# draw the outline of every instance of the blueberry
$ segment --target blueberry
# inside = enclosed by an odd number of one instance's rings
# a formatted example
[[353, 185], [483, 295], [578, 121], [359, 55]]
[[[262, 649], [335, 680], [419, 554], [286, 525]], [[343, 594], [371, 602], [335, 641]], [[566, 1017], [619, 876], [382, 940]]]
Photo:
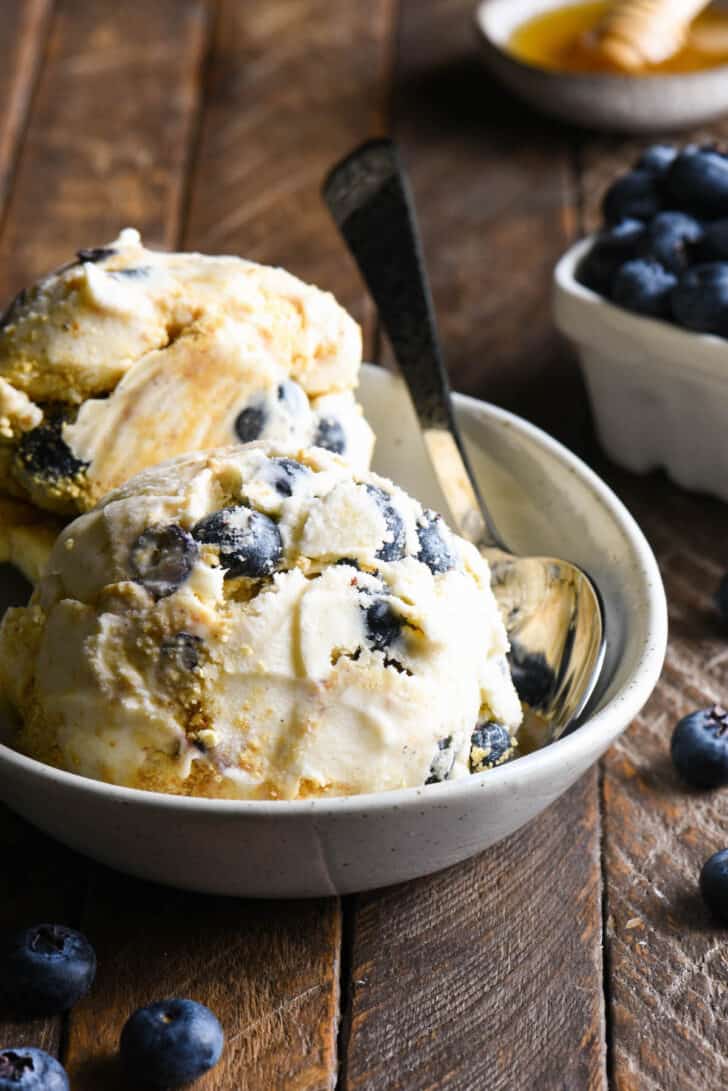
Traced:
[[718, 586], [715, 596], [715, 602], [719, 612], [725, 620], [728, 620], [728, 572], [722, 578]]
[[380, 559], [387, 561], [397, 561], [404, 557], [406, 549], [406, 533], [404, 521], [392, 504], [390, 495], [382, 489], [368, 483], [364, 488], [374, 500], [384, 517], [387, 529], [387, 538], [375, 555]]
[[295, 480], [311, 473], [305, 465], [294, 459], [286, 457], [279, 457], [271, 460], [276, 469], [274, 480], [274, 486], [280, 495], [287, 497], [292, 496]]
[[62, 428], [65, 417], [61, 411], [49, 410], [41, 424], [23, 434], [18, 447], [17, 456], [26, 473], [30, 476], [45, 481], [53, 482], [65, 479], [69, 480], [75, 478], [87, 468], [89, 463], [79, 459], [75, 456], [62, 437]]
[[701, 149], [684, 149], [675, 159], [666, 175], [666, 186], [669, 194], [679, 206], [688, 209], [698, 216], [710, 219], [728, 215], [728, 160], [714, 149], [703, 148]]
[[426, 564], [433, 574], [443, 573], [455, 567], [455, 559], [450, 549], [442, 535], [443, 522], [439, 515], [428, 509], [423, 512], [423, 521], [418, 524], [417, 532], [420, 549], [417, 559]]
[[605, 220], [610, 226], [626, 218], [648, 220], [660, 210], [661, 201], [654, 175], [649, 171], [642, 169], [635, 169], [619, 177], [608, 189], [603, 200], [603, 211]]
[[164, 640], [160, 648], [160, 652], [163, 666], [171, 667], [176, 670], [186, 672], [193, 672], [199, 666], [199, 654], [203, 643], [201, 638], [185, 631], [180, 631]]
[[235, 421], [234, 430], [241, 442], [245, 443], [257, 440], [262, 433], [266, 423], [267, 415], [265, 409], [261, 406], [249, 406], [239, 413]]
[[687, 267], [695, 246], [699, 243], [703, 235], [703, 227], [695, 218], [684, 213], [672, 211], [666, 211], [657, 214], [647, 226], [647, 232], [641, 246], [641, 256], [654, 259], [670, 272], [678, 273]]
[[728, 218], [711, 221], [705, 225], [699, 249], [700, 256], [705, 262], [728, 261]]
[[40, 1049], [31, 1047], [19, 1047], [0, 1050], [0, 1091], [70, 1091], [70, 1084], [65, 1070], [55, 1058]]
[[329, 416], [324, 416], [319, 419], [313, 441], [313, 445], [323, 448], [341, 456], [346, 451], [346, 436], [343, 426], [336, 418]]
[[11, 1001], [14, 1011], [31, 1015], [49, 1015], [68, 1010], [89, 990], [95, 977], [96, 957], [92, 946], [82, 934], [70, 928], [56, 924], [39, 924], [14, 933], [4, 942], [0, 960], [0, 985], [6, 1001]]
[[672, 294], [671, 300], [673, 316], [678, 323], [691, 330], [723, 336], [728, 336], [728, 262], [714, 262], [694, 266], [683, 273]]
[[448, 736], [438, 741], [438, 749], [433, 758], [425, 784], [439, 783], [448, 779], [453, 767], [455, 758], [455, 750], [452, 736]]
[[590, 249], [581, 262], [577, 274], [579, 281], [599, 294], [610, 297], [614, 276], [624, 262], [638, 256], [638, 249], [645, 235], [645, 226], [641, 221], [633, 219], [625, 219], [599, 234]]
[[513, 757], [515, 749], [514, 742], [507, 728], [502, 724], [491, 721], [487, 721], [478, 725], [472, 735], [469, 763], [471, 773], [478, 773], [504, 763]]
[[196, 1079], [219, 1063], [224, 1043], [224, 1034], [218, 1019], [206, 1006], [188, 999], [167, 999], [138, 1009], [127, 1021], [122, 1031], [120, 1042], [120, 1053], [123, 1066], [134, 1085], [159, 1089], [179, 1087]]
[[636, 164], [636, 168], [648, 171], [657, 177], [664, 176], [677, 155], [677, 149], [669, 145], [654, 145], [647, 148], [639, 158]]
[[265, 515], [241, 505], [220, 510], [209, 515], [196, 524], [192, 532], [197, 541], [219, 546], [220, 564], [227, 569], [225, 579], [240, 576], [257, 577], [268, 576], [274, 572], [282, 557], [283, 547], [281, 536], [276, 524]]
[[675, 275], [667, 271], [657, 262], [644, 259], [635, 259], [624, 264], [615, 276], [612, 294], [613, 301], [618, 305], [641, 315], [659, 318], [667, 318], [671, 316], [671, 294], [677, 283]]
[[376, 599], [364, 608], [368, 641], [373, 650], [383, 650], [389, 647], [399, 636], [402, 625], [402, 619], [392, 608], [390, 604], [384, 599]]
[[728, 712], [720, 706], [695, 711], [679, 721], [672, 736], [671, 753], [673, 763], [680, 776], [690, 785], [701, 788], [710, 788], [728, 785]]
[[142, 532], [131, 546], [129, 557], [130, 568], [135, 579], [142, 583], [157, 599], [173, 593], [187, 578], [199, 555], [199, 548], [193, 537], [177, 524], [151, 526]]
[[728, 925], [728, 849], [723, 849], [712, 855], [703, 866], [700, 877], [700, 887], [703, 898], [708, 907], [715, 917], [724, 925]]

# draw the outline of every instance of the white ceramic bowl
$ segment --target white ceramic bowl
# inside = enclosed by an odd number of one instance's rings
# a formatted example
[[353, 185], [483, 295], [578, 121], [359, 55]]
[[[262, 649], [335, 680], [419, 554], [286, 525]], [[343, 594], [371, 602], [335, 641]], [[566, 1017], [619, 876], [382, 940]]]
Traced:
[[[486, 65], [509, 89], [540, 111], [569, 122], [602, 130], [635, 133], [654, 133], [698, 125], [716, 119], [728, 111], [728, 66], [723, 65], [707, 70], [686, 75], [637, 77], [603, 74], [563, 74], [544, 70], [519, 60], [507, 51], [507, 46], [514, 30], [530, 18], [545, 11], [583, 0], [482, 0], [475, 10], [475, 25]], [[717, 0], [718, 5], [726, 6], [725, 0]]]
[[555, 271], [554, 313], [557, 327], [576, 344], [589, 393], [600, 441], [612, 460], [637, 474], [663, 467], [680, 486], [710, 493], [728, 501], [728, 446], [725, 442], [725, 430], [728, 419], [728, 340], [715, 336], [694, 333], [665, 321], [638, 316], [612, 303], [576, 281], [575, 273], [581, 260], [592, 244], [593, 236], [576, 243], [560, 260]]
[[[14, 809], [63, 842], [118, 869], [174, 886], [230, 895], [288, 897], [343, 893], [386, 885], [444, 868], [483, 850], [519, 828], [565, 791], [600, 755], [641, 709], [659, 677], [666, 644], [666, 604], [657, 564], [638, 526], [615, 496], [582, 462], [535, 427], [488, 404], [458, 395], [456, 405], [480, 477], [503, 535], [519, 550], [558, 554], [582, 564], [597, 580], [605, 602], [608, 648], [604, 673], [588, 722], [566, 739], [495, 770], [451, 783], [348, 798], [294, 802], [245, 802], [190, 799], [109, 786], [53, 769], [0, 745], [0, 795]], [[365, 367], [360, 396], [378, 438], [376, 466], [430, 505], [444, 507], [427, 465], [415, 418], [402, 383], [383, 370]]]

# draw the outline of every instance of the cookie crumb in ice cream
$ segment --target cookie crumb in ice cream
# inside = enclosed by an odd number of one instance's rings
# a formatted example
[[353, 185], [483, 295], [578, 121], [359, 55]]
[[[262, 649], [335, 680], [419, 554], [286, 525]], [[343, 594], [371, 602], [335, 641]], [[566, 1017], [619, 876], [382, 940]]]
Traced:
[[297, 799], [387, 790], [461, 778], [508, 759], [522, 712], [505, 661], [507, 638], [481, 554], [392, 482], [370, 473], [357, 473], [339, 457], [318, 448], [306, 450], [255, 443], [184, 456], [141, 473], [63, 531], [28, 608], [10, 610], [0, 628], [0, 681], [24, 722], [16, 743], [24, 752], [80, 774], [128, 786], [181, 794], [248, 799]]

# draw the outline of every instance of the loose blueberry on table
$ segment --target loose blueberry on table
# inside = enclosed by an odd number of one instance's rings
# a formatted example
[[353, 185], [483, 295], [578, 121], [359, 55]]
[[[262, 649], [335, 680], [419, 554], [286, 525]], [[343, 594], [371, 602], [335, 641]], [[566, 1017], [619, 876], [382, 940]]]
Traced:
[[714, 916], [723, 924], [728, 926], [728, 849], [723, 849], [712, 855], [703, 866], [700, 877], [700, 888], [704, 900]]
[[222, 1027], [213, 1013], [203, 1005], [191, 1000], [174, 998], [151, 1004], [136, 1011], [128, 1020], [123, 1029], [120, 1042], [120, 1052], [122, 1063], [130, 1079], [140, 1086], [162, 1089], [180, 1087], [196, 1079], [217, 1064], [222, 1053], [224, 1038]]
[[674, 731], [671, 744], [671, 753], [673, 764], [683, 780], [694, 787], [703, 788], [712, 788], [728, 785], [728, 711], [720, 706], [713, 706], [692, 713], [680, 720]]
[[4, 1002], [11, 1005], [14, 1012], [26, 1015], [51, 1015], [67, 1010], [89, 991], [94, 980], [96, 969], [96, 956], [93, 948], [85, 936], [71, 928], [56, 924], [39, 924], [14, 933], [4, 942], [0, 960], [0, 988]]
[[0, 1091], [69, 1091], [70, 1085], [66, 1072], [57, 1060], [40, 1049], [29, 1047], [0, 1049]]
[[692, 331], [728, 337], [728, 156], [715, 147], [690, 145], [680, 149], [655, 144], [641, 155], [633, 169], [615, 180], [603, 198], [604, 225], [576, 272], [581, 283], [623, 308], [645, 316], [667, 320]]

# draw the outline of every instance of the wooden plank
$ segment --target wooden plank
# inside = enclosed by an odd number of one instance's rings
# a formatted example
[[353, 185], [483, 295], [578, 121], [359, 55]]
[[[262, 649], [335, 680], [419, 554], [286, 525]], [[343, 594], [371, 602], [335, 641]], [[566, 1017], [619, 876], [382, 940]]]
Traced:
[[196, 1085], [202, 1091], [293, 1088], [309, 1091], [331, 1088], [335, 1064], [336, 991], [330, 988], [334, 952], [338, 951], [340, 918], [329, 901], [267, 903], [201, 896], [154, 887], [99, 868], [83, 927], [98, 949], [99, 973], [93, 993], [72, 1012], [67, 1066], [74, 1091], [125, 1091], [129, 1086], [120, 1073], [117, 1056], [118, 1040], [125, 1020], [138, 1005], [173, 996], [188, 996], [208, 1005], [220, 1017], [227, 1035], [222, 1062]]
[[[415, 884], [359, 899], [352, 907], [352, 980], [345, 1087], [352, 1089], [398, 1088], [527, 1089], [563, 1088], [600, 1089], [606, 1087], [601, 948], [601, 885], [597, 775], [593, 772], [527, 829], [467, 864]], [[487, 79], [476, 60], [469, 24], [472, 5], [464, 0], [429, 0], [403, 4], [394, 103], [394, 129], [410, 168], [445, 346], [455, 386], [509, 405], [574, 441], [584, 424], [578, 410], [581, 389], [551, 330], [550, 271], [575, 227], [575, 209], [569, 189], [570, 152], [563, 133], [521, 109]]]
[[371, 1091], [383, 1087], [418, 1091], [431, 1088], [537, 1091], [565, 1088], [583, 1091], [604, 1087], [601, 1004], [600, 919], [595, 909], [600, 897], [597, 775], [594, 770], [527, 828], [478, 858], [429, 878], [356, 899], [354, 928], [351, 1025], [345, 1087], [351, 1091]]
[[612, 472], [612, 482], [640, 522], [657, 553], [668, 594], [671, 636], [664, 673], [656, 692], [637, 721], [608, 754], [604, 764], [605, 871], [607, 882], [607, 932], [614, 1085], [621, 1091], [661, 1091], [665, 1086], [687, 1091], [728, 1086], [728, 960], [724, 929], [717, 926], [702, 903], [696, 883], [706, 857], [726, 845], [726, 793], [692, 791], [680, 782], [669, 760], [669, 743], [673, 725], [690, 710], [723, 701], [728, 690], [728, 656], [725, 627], [717, 619], [711, 598], [727, 562], [722, 544], [728, 531], [728, 511], [724, 505], [684, 494], [656, 475], [646, 482]]
[[[726, 844], [726, 793], [689, 791], [676, 777], [669, 758], [670, 735], [677, 720], [692, 709], [724, 701], [728, 686], [726, 630], [717, 617], [711, 598], [727, 565], [723, 544], [728, 527], [727, 506], [676, 488], [660, 473], [642, 479], [616, 470], [602, 458], [595, 462], [637, 518], [656, 552], [666, 587], [670, 619], [670, 637], [665, 669], [654, 696], [628, 732], [610, 750], [604, 762], [604, 831], [611, 1039], [610, 1068], [618, 1091], [661, 1091], [666, 1087], [700, 1091], [728, 1085], [728, 961], [724, 931], [711, 920], [698, 894], [697, 879], [704, 859]], [[598, 225], [601, 194], [612, 178], [636, 158], [645, 141], [594, 140], [584, 150], [583, 195], [587, 228]], [[728, 139], [728, 122], [713, 126], [709, 139]], [[680, 139], [708, 139], [705, 132]]]
[[52, 0], [26, 0], [21, 5], [15, 0], [0, 0], [0, 25], [4, 29], [0, 39], [0, 101], [3, 105], [0, 121], [0, 214], [9, 186], [9, 182], [26, 119], [39, 64], [43, 54], [52, 4]]
[[[382, 131], [394, 0], [376, 0], [372, 3], [342, 0], [332, 7], [328, 0], [280, 0], [266, 5], [222, 4], [193, 185], [185, 241], [188, 248], [240, 253], [251, 260], [286, 266], [292, 273], [334, 292], [371, 334], [372, 312], [360, 279], [318, 194], [325, 171], [358, 142]], [[371, 359], [371, 336], [365, 345]]]
[[0, 243], [0, 298], [9, 296], [43, 272], [65, 261], [78, 247], [98, 244], [112, 238], [124, 225], [138, 226], [150, 244], [175, 243], [184, 191], [186, 162], [195, 115], [207, 9], [206, 0], [159, 0], [155, 4], [134, 0], [120, 4], [110, 0], [59, 0], [53, 22], [48, 53], [36, 93]]

